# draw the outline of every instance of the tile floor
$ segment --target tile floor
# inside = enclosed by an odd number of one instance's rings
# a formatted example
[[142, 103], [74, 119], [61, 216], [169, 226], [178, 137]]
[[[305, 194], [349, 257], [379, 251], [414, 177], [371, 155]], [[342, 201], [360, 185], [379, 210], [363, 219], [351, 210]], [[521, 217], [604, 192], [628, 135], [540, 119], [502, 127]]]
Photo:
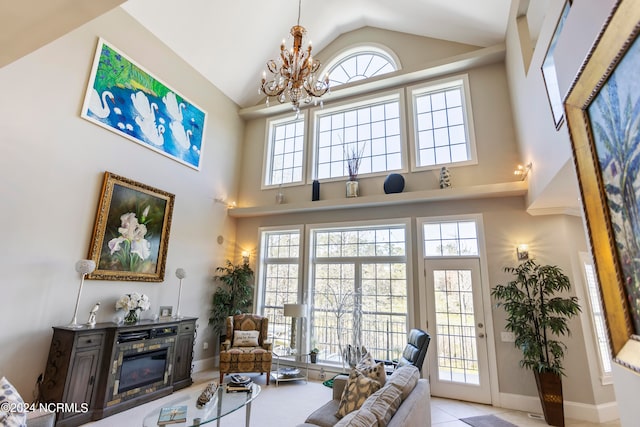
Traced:
[[[463, 418], [484, 415], [493, 414], [520, 427], [543, 427], [547, 425], [543, 419], [539, 419], [531, 418], [527, 413], [484, 405], [432, 397], [431, 403], [432, 421], [432, 427], [470, 427], [466, 424], [458, 419]], [[578, 420], [565, 419], [565, 427], [594, 427], [598, 426], [613, 427], [621, 427], [619, 420], [601, 424]]]

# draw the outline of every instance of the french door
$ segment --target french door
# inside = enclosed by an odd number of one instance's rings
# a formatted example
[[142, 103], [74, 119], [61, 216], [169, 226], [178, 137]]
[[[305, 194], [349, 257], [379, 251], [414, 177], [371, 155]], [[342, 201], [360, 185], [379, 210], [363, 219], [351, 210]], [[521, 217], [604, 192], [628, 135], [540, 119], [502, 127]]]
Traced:
[[432, 395], [487, 404], [491, 404], [491, 390], [489, 377], [487, 344], [481, 286], [480, 263], [478, 258], [425, 258], [424, 263], [428, 316], [428, 330], [432, 338], [429, 350], [429, 375]]

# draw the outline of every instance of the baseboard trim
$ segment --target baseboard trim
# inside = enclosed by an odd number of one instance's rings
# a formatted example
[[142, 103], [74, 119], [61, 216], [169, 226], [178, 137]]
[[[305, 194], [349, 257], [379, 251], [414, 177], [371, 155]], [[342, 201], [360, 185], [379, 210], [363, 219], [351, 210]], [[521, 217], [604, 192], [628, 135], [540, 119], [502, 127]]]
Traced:
[[[603, 423], [619, 419], [618, 408], [617, 402], [610, 402], [597, 405], [592, 405], [564, 400], [564, 413], [566, 418], [587, 421]], [[542, 414], [542, 408], [538, 397], [529, 396], [504, 393], [499, 394], [500, 403], [499, 407], [509, 409], [539, 414]]]

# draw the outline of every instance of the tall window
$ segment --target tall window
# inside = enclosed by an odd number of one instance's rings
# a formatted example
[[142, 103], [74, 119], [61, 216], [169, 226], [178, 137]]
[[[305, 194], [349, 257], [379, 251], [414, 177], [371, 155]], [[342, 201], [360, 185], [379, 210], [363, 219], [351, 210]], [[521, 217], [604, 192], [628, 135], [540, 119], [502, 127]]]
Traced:
[[268, 150], [266, 158], [265, 185], [270, 186], [302, 182], [303, 171], [304, 137], [304, 116], [301, 115], [297, 118], [291, 118], [276, 120], [269, 122], [269, 133]]
[[274, 348], [283, 347], [288, 348], [290, 344], [290, 319], [284, 317], [284, 303], [298, 303], [299, 287], [301, 272], [300, 262], [301, 234], [299, 228], [294, 230], [271, 230], [262, 232], [261, 241], [261, 275], [260, 279], [263, 315], [269, 318], [269, 336]]
[[445, 164], [475, 161], [475, 149], [469, 128], [470, 120], [470, 106], [466, 101], [467, 87], [466, 79], [457, 79], [442, 83], [415, 87], [411, 91], [412, 95], [415, 147], [415, 164], [417, 168], [427, 168]]
[[347, 159], [347, 153], [354, 151], [361, 153], [362, 160], [360, 165], [359, 174], [365, 174], [398, 170], [403, 167], [402, 162], [401, 121], [399, 93], [392, 96], [371, 101], [365, 104], [354, 104], [341, 107], [330, 111], [322, 110], [316, 113], [316, 154], [315, 165], [317, 178], [322, 179], [343, 177], [348, 176]]
[[600, 376], [604, 380], [611, 375], [611, 351], [609, 343], [609, 337], [604, 313], [601, 302], [601, 295], [594, 266], [589, 256], [585, 253], [581, 253], [580, 257], [583, 264], [587, 290], [588, 300], [590, 308], [591, 318], [593, 328], [597, 342], [597, 348], [600, 365]]
[[367, 46], [347, 51], [335, 58], [332, 62], [328, 64], [328, 72], [331, 86], [336, 87], [343, 84], [366, 79], [395, 71], [399, 68], [390, 54], [379, 48]]
[[407, 320], [407, 279], [406, 224], [332, 229], [314, 229], [311, 233], [312, 258], [311, 275], [311, 345], [320, 348], [319, 358], [324, 361], [341, 363], [341, 354], [347, 345], [363, 345], [377, 358], [391, 359], [398, 358], [406, 342]]

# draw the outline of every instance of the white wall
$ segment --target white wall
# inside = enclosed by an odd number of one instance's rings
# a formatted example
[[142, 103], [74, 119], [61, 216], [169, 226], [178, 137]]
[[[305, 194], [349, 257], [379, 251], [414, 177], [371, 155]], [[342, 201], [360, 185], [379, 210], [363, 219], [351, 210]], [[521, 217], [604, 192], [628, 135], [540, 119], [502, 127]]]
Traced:
[[[202, 351], [202, 341], [213, 341], [207, 325], [214, 268], [235, 253], [235, 221], [226, 217], [224, 208], [212, 200], [218, 195], [235, 195], [237, 165], [244, 126], [237, 114], [237, 106], [150, 34], [119, 7], [19, 60], [0, 69], [0, 176], [0, 221], [4, 226], [0, 251], [0, 310], [5, 320], [0, 333], [0, 375], [7, 375], [27, 401], [32, 401], [32, 390], [37, 377], [44, 369], [52, 334], [51, 326], [70, 323], [81, 278], [74, 270], [75, 261], [87, 256], [104, 170], [175, 194], [175, 205], [167, 256], [165, 281], [161, 283], [86, 281], [79, 309], [79, 321], [85, 322], [90, 308], [100, 300], [99, 322], [110, 321], [115, 313], [114, 303], [122, 294], [137, 291], [150, 295], [152, 307], [146, 314], [157, 313], [159, 305], [177, 305], [178, 280], [174, 273], [179, 266], [189, 273], [184, 282], [181, 313], [200, 318], [194, 359], [213, 358], [215, 345]], [[208, 112], [201, 170], [196, 171], [80, 118], [80, 111], [99, 35], [103, 37], [176, 90]], [[226, 240], [221, 246], [215, 242], [219, 234]]]

